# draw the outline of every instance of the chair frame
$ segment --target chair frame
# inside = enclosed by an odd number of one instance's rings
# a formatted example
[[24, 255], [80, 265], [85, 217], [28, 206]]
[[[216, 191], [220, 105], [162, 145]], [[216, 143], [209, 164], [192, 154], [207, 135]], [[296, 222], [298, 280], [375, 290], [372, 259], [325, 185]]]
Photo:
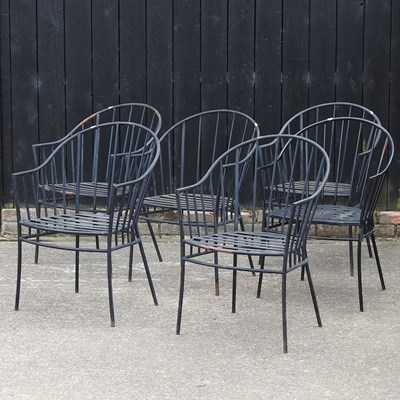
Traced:
[[[160, 154], [160, 146], [156, 134], [148, 128], [139, 124], [127, 122], [113, 122], [93, 126], [77, 131], [59, 144], [43, 163], [29, 170], [13, 173], [13, 192], [17, 214], [18, 244], [18, 259], [15, 309], [19, 310], [22, 272], [22, 244], [26, 243], [34, 245], [75, 252], [75, 291], [79, 293], [79, 252], [106, 253], [109, 303], [111, 326], [115, 326], [115, 319], [112, 282], [112, 252], [129, 246], [129, 279], [131, 279], [133, 256], [133, 246], [138, 243], [154, 304], [158, 303], [144, 249], [138, 229], [138, 222], [141, 205], [146, 192], [150, 174]], [[90, 206], [83, 204], [79, 189], [85, 173], [91, 173], [87, 169], [97, 170], [102, 158], [98, 152], [102, 147], [103, 137], [110, 145], [113, 162], [105, 204], [97, 203], [97, 187], [93, 184], [90, 196]], [[105, 245], [99, 247], [81, 246], [80, 237], [92, 237], [105, 237]], [[75, 244], [38, 240], [56, 234], [75, 236]], [[77, 191], [72, 195], [66, 192], [65, 188], [71, 180], [76, 183]], [[91, 147], [88, 152], [82, 150], [87, 140]], [[127, 177], [124, 180], [113, 181], [117, 175]], [[117, 157], [121, 152], [130, 154], [121, 158]], [[68, 162], [75, 163], [72, 167]], [[126, 174], [120, 174], [122, 169]], [[100, 190], [99, 197], [103, 196]]]
[[[174, 216], [178, 209], [175, 194], [176, 188], [198, 181], [217, 158], [227, 150], [237, 144], [260, 135], [258, 124], [248, 115], [239, 111], [226, 109], [214, 109], [191, 115], [177, 122], [160, 137], [161, 149], [160, 158], [153, 172], [152, 181], [149, 186], [149, 190], [143, 204], [143, 211], [141, 215], [141, 220], [146, 221], [159, 261], [163, 261], [152, 224], [167, 224], [179, 226], [179, 222]], [[215, 289], [217, 296], [219, 293], [218, 278], [216, 275]]]
[[[338, 181], [332, 184], [331, 176], [328, 181], [330, 194], [326, 197], [334, 201], [325, 203], [324, 191], [312, 221], [316, 225], [328, 225], [348, 227], [348, 236], [326, 236], [318, 233], [309, 237], [313, 238], [327, 240], [348, 241], [350, 250], [350, 260], [353, 264], [352, 242], [357, 242], [357, 271], [359, 306], [360, 311], [364, 311], [362, 283], [362, 259], [361, 248], [363, 240], [366, 239], [370, 256], [371, 252], [369, 240], [371, 241], [382, 290], [386, 289], [375, 238], [374, 214], [386, 175], [394, 156], [394, 145], [390, 133], [380, 124], [373, 121], [355, 117], [336, 117], [316, 122], [300, 130], [296, 135], [301, 135], [317, 141], [318, 130], [326, 132], [332, 136], [334, 129], [325, 129], [327, 125], [332, 127], [336, 124], [342, 127], [356, 126], [358, 133], [352, 147], [348, 145], [342, 156], [353, 160], [353, 170], [349, 175], [349, 192], [344, 196], [332, 195], [331, 188], [339, 188]], [[283, 217], [285, 213], [280, 210], [274, 214], [278, 219]], [[335, 138], [320, 138], [326, 143], [333, 143]], [[336, 174], [335, 166], [331, 157], [331, 171]], [[324, 147], [329, 156], [330, 151]], [[353, 231], [358, 230], [355, 236]], [[337, 201], [342, 197], [342, 202]]]
[[[322, 325], [314, 288], [309, 267], [306, 248], [307, 236], [311, 218], [317, 204], [317, 200], [328, 177], [329, 169], [329, 159], [322, 147], [308, 139], [300, 136], [284, 135], [270, 135], [250, 140], [234, 147], [217, 159], [206, 174], [196, 184], [176, 189], [180, 228], [181, 254], [181, 268], [176, 333], [180, 335], [183, 308], [186, 268], [186, 263], [219, 269], [233, 270], [232, 291], [232, 312], [236, 312], [236, 294], [237, 272], [255, 272], [259, 274], [277, 274], [282, 276], [282, 310], [283, 352], [288, 352], [287, 327], [286, 278], [288, 273], [302, 267], [306, 270], [311, 294], [318, 325]], [[310, 145], [310, 159], [316, 158], [320, 166], [319, 172], [313, 179], [320, 183], [312, 192], [306, 192], [291, 205], [291, 213], [286, 226], [275, 227], [271, 229], [262, 229], [257, 220], [259, 208], [258, 176], [270, 177], [269, 185], [262, 185], [269, 190], [261, 194], [270, 198], [284, 175], [280, 173], [280, 169], [284, 170], [290, 163], [288, 153], [293, 150], [292, 165], [292, 174], [287, 175], [289, 182], [293, 182], [293, 176], [296, 172], [296, 146], [301, 143]], [[250, 222], [246, 226], [246, 231], [241, 230], [240, 215], [242, 191], [241, 187], [246, 177], [254, 180], [252, 203], [250, 207]], [[214, 212], [207, 216], [202, 207], [203, 197], [212, 194]], [[241, 256], [261, 258], [261, 265], [253, 270], [248, 263], [238, 262]], [[233, 263], [225, 263], [220, 255], [225, 254], [233, 255]], [[276, 260], [273, 267], [265, 267], [265, 258]], [[245, 151], [241, 154], [244, 146], [254, 145], [251, 152]], [[291, 186], [284, 201], [294, 196]], [[254, 175], [249, 178], [247, 172], [252, 170], [252, 163], [254, 168]], [[271, 148], [270, 157], [262, 156]], [[234, 221], [233, 225], [229, 224], [232, 217]], [[267, 170], [272, 171], [268, 176]]]

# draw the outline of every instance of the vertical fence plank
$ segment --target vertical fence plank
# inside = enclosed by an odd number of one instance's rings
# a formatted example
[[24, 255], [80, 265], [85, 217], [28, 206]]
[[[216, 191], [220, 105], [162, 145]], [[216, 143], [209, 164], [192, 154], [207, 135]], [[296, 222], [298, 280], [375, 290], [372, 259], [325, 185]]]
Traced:
[[267, 2], [263, 1], [257, 1], [256, 6], [255, 33], [256, 31], [255, 48], [255, 118], [259, 125], [262, 134], [277, 133], [281, 127], [282, 121], [281, 114], [282, 88], [281, 84], [282, 18], [282, 0], [271, 0]]
[[146, 88], [146, 29], [146, 9], [144, 0], [136, 2], [133, 8], [131, 0], [120, 0], [120, 14], [119, 18], [120, 30], [120, 99], [121, 103], [130, 102], [139, 102], [146, 103], [147, 99]]
[[93, 98], [94, 112], [111, 105], [119, 103], [119, 40], [118, 27], [119, 23], [118, 18], [119, 14], [118, 3], [113, 0], [97, 0], [92, 2], [92, 12], [93, 52], [92, 56], [93, 60]]
[[13, 131], [12, 138], [12, 167], [14, 171], [25, 169], [31, 166], [31, 144], [38, 142], [38, 111], [37, 90], [38, 86], [37, 65], [37, 45], [36, 2], [28, 0], [12, 0], [10, 4], [11, 40], [11, 78], [12, 96], [11, 100], [12, 108], [12, 127]]
[[202, 0], [201, 5], [201, 77], [202, 84], [201, 87], [201, 101], [203, 110], [227, 107], [227, 0], [212, 1]]
[[[389, 129], [393, 137], [396, 151], [393, 163], [389, 172], [389, 190], [390, 194], [387, 206], [389, 210], [400, 210], [400, 150], [400, 91], [400, 25], [399, 21], [400, 15], [400, 1], [392, 1], [392, 19], [391, 24], [392, 28], [391, 35], [391, 43], [390, 88], [389, 119]], [[386, 42], [385, 47], [388, 45]]]
[[356, 0], [338, 0], [337, 45], [337, 101], [347, 101], [362, 104], [362, 82], [363, 60], [363, 47], [364, 11], [364, 1]]
[[148, 102], [158, 109], [162, 115], [164, 128], [168, 128], [172, 123], [173, 109], [172, 64], [172, 0], [153, 0], [147, 2], [147, 90]]
[[185, 117], [200, 111], [200, 18], [201, 12], [199, 0], [190, 0], [183, 2], [174, 2], [174, 16], [173, 39], [174, 55], [173, 53], [174, 73], [174, 122]]
[[308, 55], [309, 47], [309, 0], [289, 0], [284, 1], [283, 20], [283, 47], [282, 70], [282, 88], [283, 120], [285, 121], [297, 112], [308, 106], [308, 77], [309, 59]]
[[228, 108], [243, 111], [254, 118], [254, 43], [255, 39], [254, 34], [254, 28], [255, 0], [241, 0], [229, 3], [228, 22], [228, 70], [229, 74], [228, 93]]
[[42, 0], [37, 2], [38, 22], [38, 79], [39, 83], [38, 87], [39, 111], [39, 141], [43, 142], [52, 140], [55, 134], [60, 137], [65, 135], [65, 101], [64, 78], [65, 74], [64, 67], [64, 17], [63, 0]]
[[310, 0], [310, 61], [309, 72], [310, 76], [309, 93], [309, 100], [310, 106], [327, 102], [334, 101], [335, 97], [336, 48], [336, 0], [324, 0], [323, 2], [316, 0]]
[[11, 192], [12, 153], [8, 150], [12, 148], [12, 120], [11, 97], [11, 71], [10, 36], [10, 10], [8, 1], [2, 0], [0, 2], [0, 93], [0, 133], [1, 137], [0, 144], [0, 209], [3, 204], [11, 202], [12, 197]]
[[385, 45], [385, 43], [390, 43], [390, 34], [391, 0], [378, 0], [376, 1], [367, 1], [365, 8], [365, 28], [364, 51], [364, 76], [365, 80], [363, 90], [363, 103], [377, 114], [383, 124], [387, 126], [388, 121], [389, 97], [390, 50]]
[[74, 2], [65, 1], [65, 60], [66, 102], [66, 120], [67, 132], [71, 129], [85, 117], [92, 113], [92, 56], [91, 13], [91, 0], [82, 0]]

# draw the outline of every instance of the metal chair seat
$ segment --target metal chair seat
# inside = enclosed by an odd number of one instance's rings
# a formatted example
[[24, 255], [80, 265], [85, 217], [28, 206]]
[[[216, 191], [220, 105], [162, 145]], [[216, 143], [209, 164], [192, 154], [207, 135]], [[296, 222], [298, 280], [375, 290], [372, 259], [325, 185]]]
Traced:
[[[109, 230], [110, 216], [104, 213], [99, 213], [91, 214], [82, 212], [84, 213], [68, 214], [69, 213], [63, 214], [39, 218], [32, 219], [28, 221], [21, 222], [21, 226], [46, 232], [79, 235], [105, 235], [109, 234]], [[120, 221], [113, 221], [113, 225], [111, 229], [112, 234], [127, 230], [127, 227]]]
[[[351, 185], [347, 183], [330, 181], [325, 184], [323, 191], [323, 196], [325, 197], [346, 198], [350, 197], [351, 191]], [[299, 194], [303, 192], [304, 188], [304, 181], [296, 181], [292, 183], [295, 193]], [[308, 188], [313, 191], [314, 190], [315, 182], [311, 181], [307, 183]], [[285, 190], [287, 190], [289, 186], [285, 185]]]
[[75, 196], [77, 193], [77, 189], [79, 186], [79, 195], [83, 197], [93, 197], [93, 194], [96, 193], [96, 197], [101, 198], [107, 198], [109, 195], [109, 185], [105, 182], [80, 182], [79, 184], [71, 182], [60, 184], [45, 185], [44, 189], [48, 192], [65, 193], [66, 196]]
[[327, 205], [318, 205], [313, 218], [313, 223], [318, 224], [322, 224], [352, 226], [356, 226], [360, 225], [361, 209], [357, 207], [346, 206], [336, 205]]
[[[207, 250], [223, 252], [231, 254], [259, 256], [284, 256], [287, 237], [287, 233], [277, 232], [258, 232], [235, 231], [231, 232], [225, 232], [216, 234], [200, 236], [191, 238], [184, 241], [185, 244]], [[250, 268], [241, 268], [246, 270]], [[185, 257], [190, 259], [190, 256]]]

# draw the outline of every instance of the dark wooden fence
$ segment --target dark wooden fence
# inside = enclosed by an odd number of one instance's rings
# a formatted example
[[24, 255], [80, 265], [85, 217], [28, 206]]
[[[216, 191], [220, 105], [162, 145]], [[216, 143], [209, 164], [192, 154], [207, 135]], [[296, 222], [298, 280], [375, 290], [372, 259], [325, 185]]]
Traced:
[[[393, 135], [396, 144], [400, 149], [400, 1], [391, 0], [0, 0], [1, 100], [1, 205], [11, 202], [11, 172], [31, 165], [31, 143], [58, 138], [85, 116], [108, 105], [130, 101], [150, 103], [161, 111], [165, 127], [180, 118], [204, 109], [219, 108], [238, 109], [255, 117], [264, 134], [278, 131], [283, 121], [296, 112], [310, 105], [337, 100], [360, 103], [374, 110]], [[385, 191], [382, 207], [395, 210], [398, 206], [400, 176], [399, 171], [400, 157], [396, 157]]]

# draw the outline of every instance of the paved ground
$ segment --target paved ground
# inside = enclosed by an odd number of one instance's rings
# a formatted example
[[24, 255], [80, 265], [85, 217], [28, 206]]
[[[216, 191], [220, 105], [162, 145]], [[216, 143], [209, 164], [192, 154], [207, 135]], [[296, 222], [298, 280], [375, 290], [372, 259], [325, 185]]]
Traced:
[[0, 366], [0, 399], [82, 400], [91, 399], [307, 399], [400, 399], [400, 245], [398, 241], [380, 241], [379, 245], [387, 286], [386, 292], [380, 289], [374, 261], [364, 257], [365, 313], [359, 313], [355, 277], [350, 277], [347, 264], [347, 248], [345, 244], [328, 242], [310, 243], [309, 254], [323, 322], [323, 328], [317, 327], [306, 282], [300, 282], [298, 273], [290, 274], [288, 290], [289, 354], [282, 354], [279, 281], [272, 277], [265, 282], [262, 299], [255, 299], [256, 278], [248, 274], [239, 274], [237, 314], [230, 314], [230, 273], [222, 274], [221, 296], [214, 297], [212, 273], [199, 267], [191, 267], [188, 271], [182, 334], [175, 336], [179, 265], [179, 247], [175, 237], [162, 240], [161, 246], [166, 262], [157, 262], [150, 243], [146, 243], [159, 302], [159, 307], [153, 305], [138, 254], [134, 282], [128, 283], [126, 277], [127, 252], [114, 253], [115, 272], [114, 281], [117, 325], [111, 329], [109, 321], [104, 257], [82, 255], [81, 293], [75, 295], [73, 280], [73, 253], [42, 249], [40, 265], [33, 265], [33, 247], [25, 246], [24, 276], [20, 312], [13, 311], [16, 262], [16, 242], [0, 241]]

